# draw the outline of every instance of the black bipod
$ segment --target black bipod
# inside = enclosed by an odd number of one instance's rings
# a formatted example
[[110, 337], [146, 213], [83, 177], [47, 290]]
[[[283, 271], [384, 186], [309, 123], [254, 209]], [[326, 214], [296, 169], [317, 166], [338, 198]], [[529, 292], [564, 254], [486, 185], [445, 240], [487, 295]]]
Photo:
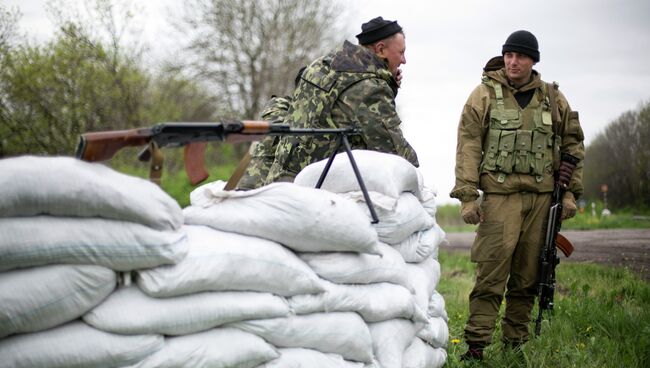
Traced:
[[349, 159], [356, 178], [369, 210], [372, 219], [371, 223], [375, 224], [379, 222], [379, 220], [368, 192], [362, 177], [352, 153], [350, 145], [347, 136], [351, 131], [344, 130], [336, 133], [338, 137], [336, 147], [329, 158], [317, 183], [316, 188], [320, 189], [330, 169], [334, 159], [342, 147], [343, 147]]

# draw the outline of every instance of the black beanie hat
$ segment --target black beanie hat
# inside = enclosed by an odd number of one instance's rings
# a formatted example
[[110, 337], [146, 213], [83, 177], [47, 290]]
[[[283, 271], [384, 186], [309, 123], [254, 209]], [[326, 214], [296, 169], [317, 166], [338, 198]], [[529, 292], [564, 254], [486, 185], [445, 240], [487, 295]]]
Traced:
[[507, 39], [502, 48], [502, 56], [507, 52], [516, 52], [530, 56], [534, 62], [539, 62], [540, 58], [540, 54], [538, 48], [538, 42], [535, 36], [530, 31], [521, 30], [513, 32]]
[[362, 25], [362, 32], [356, 36], [359, 41], [359, 44], [364, 45], [370, 44], [380, 40], [384, 39], [402, 31], [402, 27], [398, 25], [397, 21], [391, 21], [385, 20], [381, 17], [377, 17], [363, 24]]

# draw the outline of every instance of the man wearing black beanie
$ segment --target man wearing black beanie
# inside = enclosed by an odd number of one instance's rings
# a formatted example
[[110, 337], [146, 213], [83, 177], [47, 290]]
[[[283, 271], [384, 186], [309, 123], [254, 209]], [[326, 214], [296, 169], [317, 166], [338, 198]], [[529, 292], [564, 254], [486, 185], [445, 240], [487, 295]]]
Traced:
[[[562, 219], [575, 216], [577, 198], [583, 193], [582, 164], [584, 157], [583, 135], [577, 112], [573, 111], [556, 83], [551, 84], [543, 82], [540, 75], [533, 67], [541, 59], [537, 38], [529, 31], [521, 30], [511, 34], [503, 44], [501, 55], [491, 59], [484, 68], [482, 82], [470, 95], [463, 109], [459, 123], [456, 162], [456, 183], [449, 196], [461, 200], [461, 215], [466, 223], [479, 224], [471, 252], [471, 259], [476, 265], [476, 283], [469, 297], [469, 314], [464, 336], [469, 348], [461, 359], [483, 359], [483, 350], [491, 341], [500, 307], [505, 293], [506, 306], [502, 324], [502, 340], [506, 347], [518, 348], [529, 339], [529, 324], [537, 290], [539, 262], [553, 192], [557, 185], [566, 190], [562, 203]], [[578, 166], [560, 160], [560, 152], [570, 154], [580, 160]], [[481, 202], [478, 190], [483, 192]]]
[[[401, 121], [395, 109], [395, 97], [401, 82], [400, 65], [405, 63], [405, 39], [401, 26], [396, 22], [377, 17], [363, 24], [357, 37], [359, 46], [345, 41], [341, 47], [314, 61], [305, 69], [295, 90], [284, 123], [297, 128], [343, 128], [354, 126], [360, 130], [361, 134], [349, 137], [352, 149], [372, 150], [400, 155], [418, 167], [417, 155], [403, 135], [400, 127]], [[258, 186], [278, 181], [292, 181], [305, 166], [330, 156], [336, 146], [336, 140], [329, 136], [304, 136], [300, 137], [282, 137], [275, 152], [275, 159], [267, 177]]]

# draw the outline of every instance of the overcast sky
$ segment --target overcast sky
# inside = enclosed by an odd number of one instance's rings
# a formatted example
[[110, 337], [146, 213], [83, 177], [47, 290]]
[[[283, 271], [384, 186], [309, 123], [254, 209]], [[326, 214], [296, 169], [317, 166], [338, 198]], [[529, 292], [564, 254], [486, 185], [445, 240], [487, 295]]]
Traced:
[[[650, 101], [650, 0], [580, 0], [510, 1], [492, 0], [416, 1], [358, 0], [350, 1], [355, 9], [347, 15], [356, 26], [347, 38], [356, 43], [354, 35], [359, 32], [361, 23], [378, 16], [399, 22], [406, 34], [406, 65], [402, 66], [404, 77], [397, 99], [398, 108], [406, 136], [418, 153], [426, 184], [439, 190], [439, 203], [453, 203], [448, 194], [454, 184], [454, 163], [458, 120], [463, 104], [474, 87], [479, 84], [483, 65], [490, 57], [500, 54], [502, 44], [511, 32], [521, 29], [530, 30], [539, 40], [541, 60], [535, 67], [545, 81], [557, 81], [573, 109], [579, 111], [587, 144], [612, 121], [625, 111], [636, 109], [642, 101]], [[52, 27], [43, 8], [46, 0], [1, 0], [4, 6], [18, 6], [23, 14], [21, 29], [36, 40], [44, 40], [52, 35]], [[143, 11], [149, 16], [143, 24], [145, 41], [167, 46], [151, 51], [157, 57], [164, 56], [170, 43], [158, 42], [170, 34], [164, 30], [166, 18], [165, 4], [179, 3], [169, 0], [140, 0]]]

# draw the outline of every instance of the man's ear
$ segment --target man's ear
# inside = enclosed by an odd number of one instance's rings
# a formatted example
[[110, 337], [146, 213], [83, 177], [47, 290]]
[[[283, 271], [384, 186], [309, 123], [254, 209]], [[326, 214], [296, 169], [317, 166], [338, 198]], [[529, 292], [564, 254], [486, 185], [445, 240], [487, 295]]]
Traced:
[[381, 57], [385, 56], [384, 55], [384, 51], [386, 47], [384, 41], [378, 41], [374, 46], [374, 50], [377, 55]]

